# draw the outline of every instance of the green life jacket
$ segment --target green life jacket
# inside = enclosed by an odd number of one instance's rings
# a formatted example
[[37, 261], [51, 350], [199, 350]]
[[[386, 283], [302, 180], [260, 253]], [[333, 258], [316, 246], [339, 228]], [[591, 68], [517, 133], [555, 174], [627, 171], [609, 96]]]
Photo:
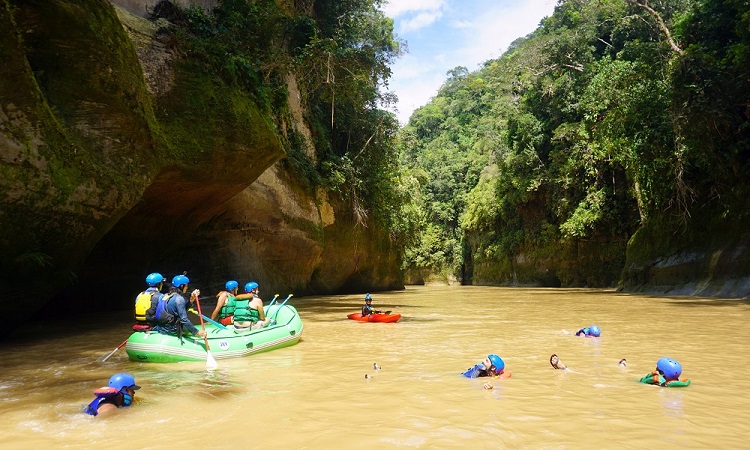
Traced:
[[642, 383], [664, 386], [668, 383], [666, 379], [661, 373], [653, 372], [646, 375], [639, 380]]
[[256, 322], [260, 320], [259, 312], [249, 306], [252, 299], [237, 299], [235, 298], [233, 302], [234, 304], [234, 322], [248, 322], [246, 321]]
[[[227, 293], [227, 300], [224, 304], [219, 311], [219, 318], [222, 319], [231, 316], [234, 312], [234, 295], [233, 295], [226, 291], [223, 291]], [[221, 296], [221, 291], [218, 296]]]

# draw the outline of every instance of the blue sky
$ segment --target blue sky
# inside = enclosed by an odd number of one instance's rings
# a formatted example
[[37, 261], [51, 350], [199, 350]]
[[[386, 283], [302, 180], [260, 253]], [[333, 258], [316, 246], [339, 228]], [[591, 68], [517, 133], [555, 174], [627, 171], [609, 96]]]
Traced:
[[457, 66], [467, 67], [470, 72], [476, 71], [483, 62], [499, 57], [515, 39], [525, 36], [536, 29], [543, 18], [551, 15], [558, 0], [388, 0], [383, 9], [386, 15], [395, 19], [395, 32], [400, 39], [407, 42], [408, 52], [398, 59], [392, 67], [393, 74], [388, 86], [399, 98], [397, 116], [403, 125], [415, 109], [428, 103], [446, 79], [446, 72]]

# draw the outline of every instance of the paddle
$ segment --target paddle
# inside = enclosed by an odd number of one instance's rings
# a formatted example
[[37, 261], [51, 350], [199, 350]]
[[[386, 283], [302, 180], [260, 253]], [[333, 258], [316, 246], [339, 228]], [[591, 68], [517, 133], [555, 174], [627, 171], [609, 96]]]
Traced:
[[203, 319], [217, 327], [224, 330], [228, 329], [227, 327], [222, 324], [218, 322], [213, 320], [207, 316], [201, 314], [197, 311], [193, 309], [189, 309], [189, 313], [190, 312], [196, 315], [201, 315]]
[[[211, 353], [208, 341], [207, 335], [204, 336], [204, 340], [207, 353], [207, 357], [206, 364], [208, 369], [213, 369], [219, 366], [216, 362]], [[196, 295], [196, 302], [198, 309], [202, 329], [205, 333], [205, 325], [203, 319], [203, 315], [201, 310], [200, 301]]]
[[105, 356], [101, 357], [97, 359], [97, 362], [103, 362], [110, 358], [115, 353], [121, 348], [125, 345], [128, 339], [126, 339], [112, 351], [112, 352]]
[[270, 312], [270, 306], [274, 304], [279, 295], [280, 294], [275, 294], [274, 298], [272, 300], [268, 305], [269, 310]]
[[[294, 294], [289, 294], [289, 295], [277, 308], [272, 319], [270, 321], [268, 326], [272, 326], [276, 324], [275, 320], [280, 310], [293, 295]], [[270, 307], [269, 310], [270, 312]]]

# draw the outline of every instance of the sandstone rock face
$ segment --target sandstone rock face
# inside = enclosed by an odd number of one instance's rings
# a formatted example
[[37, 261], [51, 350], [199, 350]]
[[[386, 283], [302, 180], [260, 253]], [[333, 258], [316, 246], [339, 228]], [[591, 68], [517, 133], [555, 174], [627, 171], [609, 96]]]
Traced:
[[[56, 307], [100, 309], [129, 309], [148, 272], [159, 271], [169, 278], [186, 270], [197, 286], [211, 291], [233, 277], [244, 283], [252, 278], [270, 289], [302, 295], [306, 293], [403, 287], [398, 258], [391, 250], [386, 231], [354, 226], [346, 205], [292, 177], [280, 162], [286, 153], [274, 119], [260, 109], [249, 96], [208, 77], [193, 61], [176, 59], [164, 37], [170, 25], [164, 22], [151, 23], [129, 11], [148, 2], [116, 1], [126, 9], [93, 0], [36, 2], [16, 0], [0, 5], [0, 197], [0, 289], [4, 292], [3, 305], [10, 317], [27, 318], [54, 299]], [[298, 101], [290, 105], [295, 120], [301, 120]], [[291, 125], [306, 138], [304, 122]], [[294, 77], [290, 74], [287, 85], [294, 90]]]
[[722, 220], [718, 214], [713, 220], [686, 228], [679, 228], [663, 223], [639, 230], [631, 239], [619, 289], [631, 292], [640, 292], [713, 297], [749, 297], [750, 288], [750, 249], [747, 244], [750, 240], [745, 222], [734, 223]]
[[633, 264], [628, 266], [625, 271], [625, 281], [621, 289], [631, 292], [661, 293], [669, 295], [699, 296], [732, 298], [737, 297], [746, 297], [750, 291], [750, 277], [747, 272], [739, 269], [745, 267], [750, 259], [750, 253], [746, 245], [740, 244], [735, 247], [708, 250], [696, 248], [682, 251], [670, 256], [651, 261], [645, 266]]
[[395, 254], [388, 254], [387, 233], [368, 227], [355, 226], [340, 209], [337, 214], [322, 190], [314, 197], [288, 177], [280, 163], [265, 172], [249, 187], [228, 202], [226, 212], [203, 225], [194, 235], [194, 243], [201, 249], [195, 259], [204, 263], [197, 271], [212, 291], [218, 291], [227, 279], [236, 279], [243, 285], [250, 280], [259, 282], [265, 299], [276, 293], [301, 295], [315, 293], [356, 292], [404, 287], [398, 269], [399, 262]]

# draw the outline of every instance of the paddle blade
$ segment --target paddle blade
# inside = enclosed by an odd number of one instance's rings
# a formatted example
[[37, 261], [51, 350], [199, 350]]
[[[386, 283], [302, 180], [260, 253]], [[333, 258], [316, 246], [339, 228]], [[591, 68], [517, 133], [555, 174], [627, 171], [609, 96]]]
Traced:
[[206, 367], [210, 370], [215, 369], [219, 366], [209, 350], [207, 353]]

